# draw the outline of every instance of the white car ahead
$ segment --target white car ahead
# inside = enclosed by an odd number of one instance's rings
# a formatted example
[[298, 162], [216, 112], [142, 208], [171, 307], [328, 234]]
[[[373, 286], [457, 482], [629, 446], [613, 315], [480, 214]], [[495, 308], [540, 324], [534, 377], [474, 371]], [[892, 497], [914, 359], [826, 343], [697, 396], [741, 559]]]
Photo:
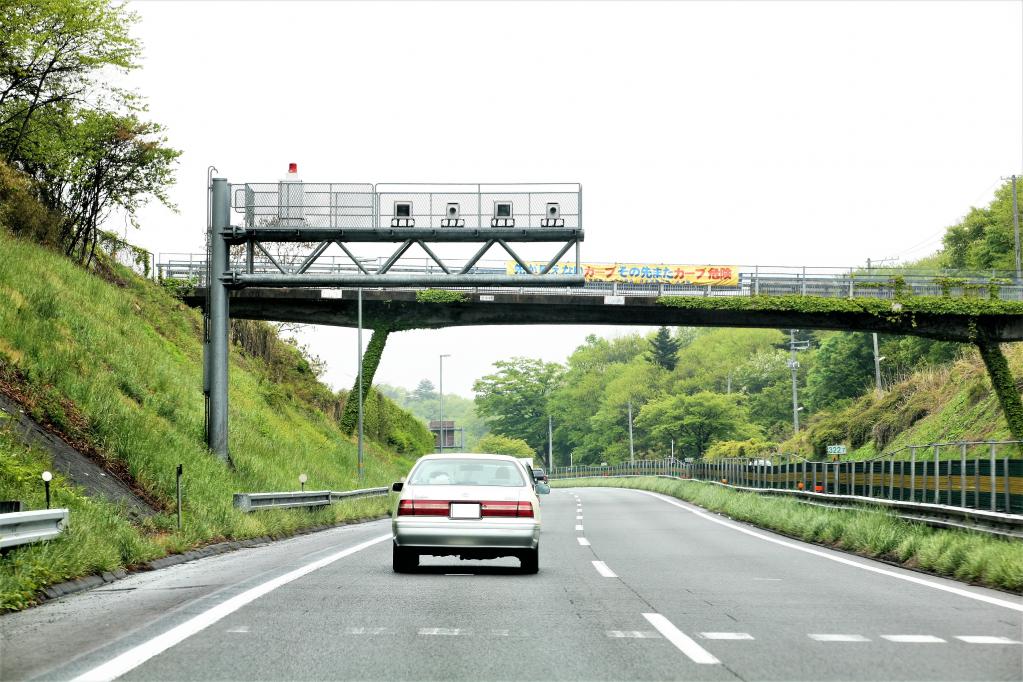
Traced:
[[538, 552], [541, 523], [538, 494], [550, 493], [549, 485], [534, 482], [516, 457], [501, 455], [455, 454], [426, 455], [418, 460], [405, 481], [393, 484], [392, 489], [400, 494], [392, 515], [393, 545], [393, 571], [408, 572], [418, 567], [420, 555], [456, 556], [462, 559], [487, 559], [505, 556], [518, 557], [524, 573], [536, 573], [538, 569]]

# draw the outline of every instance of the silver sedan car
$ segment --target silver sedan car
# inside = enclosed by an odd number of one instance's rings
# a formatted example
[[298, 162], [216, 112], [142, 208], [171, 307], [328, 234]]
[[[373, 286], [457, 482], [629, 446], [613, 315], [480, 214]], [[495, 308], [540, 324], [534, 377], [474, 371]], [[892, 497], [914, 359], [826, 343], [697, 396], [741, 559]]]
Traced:
[[460, 454], [427, 455], [417, 461], [406, 480], [393, 484], [392, 489], [400, 494], [392, 515], [393, 545], [393, 571], [408, 572], [418, 567], [420, 555], [454, 556], [464, 559], [487, 559], [505, 556], [518, 557], [524, 573], [536, 573], [538, 569], [538, 552], [541, 523], [538, 494], [550, 493], [550, 487], [543, 483], [536, 483], [516, 457], [501, 455]]

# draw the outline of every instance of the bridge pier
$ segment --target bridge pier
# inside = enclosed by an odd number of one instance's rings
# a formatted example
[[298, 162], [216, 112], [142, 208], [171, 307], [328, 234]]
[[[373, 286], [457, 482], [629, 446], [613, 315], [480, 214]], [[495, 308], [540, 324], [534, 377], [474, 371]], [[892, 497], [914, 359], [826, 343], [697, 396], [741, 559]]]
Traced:
[[[371, 387], [388, 337], [391, 330], [385, 326], [375, 327], [363, 359], [362, 374], [362, 398], [364, 403]], [[359, 382], [357, 377], [349, 396], [345, 403], [339, 426], [343, 433], [351, 435], [357, 426], [358, 414], [358, 399], [351, 399], [358, 396]]]
[[1013, 438], [1019, 440], [1023, 440], [1023, 402], [1016, 387], [1014, 378], [998, 342], [988, 340], [984, 335], [975, 342], [979, 350]]

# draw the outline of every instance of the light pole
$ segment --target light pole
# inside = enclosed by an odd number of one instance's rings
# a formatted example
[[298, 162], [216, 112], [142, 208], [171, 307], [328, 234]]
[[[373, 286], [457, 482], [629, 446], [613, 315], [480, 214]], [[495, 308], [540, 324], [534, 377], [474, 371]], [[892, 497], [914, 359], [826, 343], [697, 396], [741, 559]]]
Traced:
[[548, 465], [547, 469], [549, 473], [553, 471], [553, 449], [552, 426], [552, 416], [549, 414], [548, 421], [548, 440], [549, 444], [548, 451]]
[[634, 452], [632, 414], [631, 398], [628, 402], [628, 411], [630, 456], [630, 464], [634, 465], [635, 461]]
[[361, 286], [358, 290], [357, 310], [358, 326], [358, 337], [357, 341], [358, 349], [357, 357], [358, 365], [358, 435], [357, 452], [358, 456], [357, 473], [359, 483], [363, 483], [364, 473], [364, 461], [363, 438], [364, 434], [363, 395], [363, 356], [362, 333], [362, 289]]
[[1015, 268], [1017, 285], [1023, 278], [1021, 275], [1021, 250], [1019, 226], [1019, 214], [1017, 206], [1017, 201], [1016, 174], [1011, 177], [1012, 183], [1012, 191], [1014, 232], [1015, 260]]
[[442, 454], [445, 445], [444, 438], [443, 409], [443, 359], [446, 357], [450, 357], [450, 354], [441, 354], [439, 357], [439, 416], [438, 424], [439, 432], [439, 449]]

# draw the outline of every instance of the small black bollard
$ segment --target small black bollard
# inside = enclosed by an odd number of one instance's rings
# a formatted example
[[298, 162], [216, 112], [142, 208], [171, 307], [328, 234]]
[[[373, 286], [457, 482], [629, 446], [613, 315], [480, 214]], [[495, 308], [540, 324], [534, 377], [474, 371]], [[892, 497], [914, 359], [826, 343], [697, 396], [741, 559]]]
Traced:
[[182, 527], [182, 508], [181, 485], [181, 479], [183, 471], [183, 464], [178, 464], [176, 471], [176, 489], [177, 511], [177, 527], [180, 531]]

